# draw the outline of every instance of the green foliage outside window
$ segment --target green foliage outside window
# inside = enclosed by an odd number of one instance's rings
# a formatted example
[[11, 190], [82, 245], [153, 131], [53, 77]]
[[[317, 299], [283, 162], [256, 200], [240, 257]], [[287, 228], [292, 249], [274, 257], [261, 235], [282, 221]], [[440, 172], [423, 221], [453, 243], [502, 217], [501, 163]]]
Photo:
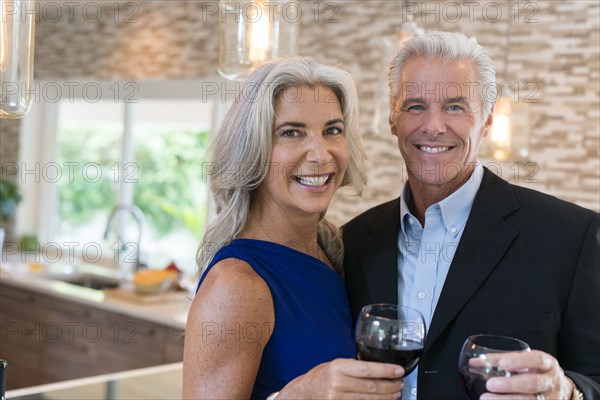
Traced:
[[[124, 166], [124, 173], [118, 173], [121, 148], [120, 135], [103, 134], [98, 128], [66, 128], [59, 134], [60, 162], [78, 166], [70, 179], [59, 180], [60, 206], [59, 214], [64, 222], [75, 225], [79, 225], [88, 221], [100, 211], [108, 212], [115, 206], [119, 182], [133, 183], [134, 202], [144, 213], [147, 221], [156, 233], [162, 236], [178, 228], [183, 228], [200, 237], [204, 229], [206, 194], [203, 172], [203, 164], [208, 141], [208, 133], [201, 131], [146, 130], [135, 135], [135, 161]], [[98, 168], [102, 175], [97, 182], [93, 182], [96, 178]], [[94, 168], [83, 169], [86, 164]]]
[[19, 188], [16, 183], [6, 180], [0, 179], [0, 221], [8, 221], [13, 219], [16, 213], [16, 208], [18, 204], [22, 198]]
[[59, 201], [59, 212], [61, 223], [68, 223], [78, 225], [85, 223], [100, 211], [109, 212], [115, 205], [116, 200], [115, 173], [114, 169], [115, 161], [120, 159], [121, 140], [118, 134], [90, 127], [89, 128], [73, 127], [64, 129], [58, 134], [59, 165], [63, 174], [58, 181]]
[[184, 228], [199, 237], [203, 231], [205, 214], [206, 192], [203, 174], [206, 148], [208, 144], [208, 133], [187, 131], [177, 132], [166, 132], [144, 134], [137, 145], [135, 157], [137, 166], [139, 166], [139, 178], [135, 184], [134, 203], [148, 216], [157, 232], [164, 234], [172, 230], [178, 226]]

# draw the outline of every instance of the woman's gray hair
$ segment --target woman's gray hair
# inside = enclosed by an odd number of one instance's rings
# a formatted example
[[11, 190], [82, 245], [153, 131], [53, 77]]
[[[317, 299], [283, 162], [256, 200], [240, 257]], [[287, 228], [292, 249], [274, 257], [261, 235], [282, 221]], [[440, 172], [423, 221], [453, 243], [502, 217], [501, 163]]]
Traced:
[[[255, 70], [242, 85], [233, 104], [225, 116], [221, 127], [210, 148], [208, 165], [210, 188], [215, 204], [216, 218], [208, 226], [197, 256], [198, 265], [203, 269], [208, 265], [217, 251], [237, 237], [245, 227], [255, 191], [267, 176], [272, 148], [272, 135], [276, 102], [285, 89], [305, 87], [314, 89], [322, 86], [332, 90], [341, 106], [345, 127], [345, 136], [349, 149], [350, 161], [341, 185], [352, 185], [359, 196], [366, 182], [365, 162], [366, 158], [358, 128], [358, 98], [355, 83], [350, 74], [337, 68], [327, 66], [305, 57], [283, 58], [264, 64]], [[340, 265], [343, 252], [340, 235], [336, 228], [323, 218], [319, 224], [319, 241], [335, 267]]]
[[430, 32], [413, 38], [403, 44], [401, 49], [391, 62], [389, 68], [389, 74], [388, 78], [390, 91], [390, 112], [393, 113], [395, 109], [395, 104], [402, 89], [400, 85], [400, 78], [402, 70], [408, 60], [418, 57], [436, 58], [446, 62], [453, 62], [461, 60], [469, 60], [474, 63], [479, 81], [477, 89], [473, 91], [469, 88], [470, 93], [480, 92], [482, 101], [482, 114], [483, 120], [487, 119], [497, 99], [496, 73], [494, 63], [483, 46], [479, 45], [474, 37], [468, 37], [461, 33], [439, 32]]

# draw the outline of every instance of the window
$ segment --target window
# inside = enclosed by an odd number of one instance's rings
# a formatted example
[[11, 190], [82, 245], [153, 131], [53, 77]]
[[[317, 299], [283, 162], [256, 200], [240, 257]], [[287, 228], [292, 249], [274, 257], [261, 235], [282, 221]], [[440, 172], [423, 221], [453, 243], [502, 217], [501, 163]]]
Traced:
[[[22, 125], [22, 147], [30, 148], [21, 152], [21, 169], [38, 175], [31, 186], [32, 176], [23, 176], [25, 203], [19, 212], [28, 213], [16, 229], [21, 233], [37, 233], [41, 243], [93, 259], [116, 260], [118, 248], [116, 237], [129, 244], [139, 243], [141, 260], [152, 268], [162, 268], [172, 261], [187, 272], [195, 272], [195, 254], [203, 233], [206, 219], [208, 194], [203, 165], [211, 128], [214, 102], [193, 97], [194, 84], [173, 82], [139, 84], [138, 102], [115, 102], [113, 98], [90, 101], [83, 96], [61, 99], [53, 103], [34, 104], [34, 108]], [[105, 236], [110, 213], [118, 205], [134, 205], [143, 212], [141, 239], [134, 219], [120, 212]]]

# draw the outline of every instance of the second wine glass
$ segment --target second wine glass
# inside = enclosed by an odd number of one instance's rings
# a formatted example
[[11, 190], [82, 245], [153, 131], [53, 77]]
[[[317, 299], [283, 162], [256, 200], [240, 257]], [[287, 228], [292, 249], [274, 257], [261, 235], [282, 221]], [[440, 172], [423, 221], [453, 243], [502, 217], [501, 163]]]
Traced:
[[405, 376], [411, 373], [417, 365], [420, 358], [423, 353], [426, 330], [423, 315], [417, 310], [412, 308], [390, 304], [374, 304], [363, 307], [358, 318], [356, 328], [356, 342], [359, 360], [391, 363], [401, 365], [405, 370]]
[[494, 335], [481, 334], [468, 337], [465, 341], [461, 350], [459, 358], [459, 372], [461, 376], [461, 382], [465, 391], [471, 400], [477, 400], [482, 394], [487, 392], [486, 387], [487, 380], [494, 377], [508, 377], [520, 373], [504, 370], [498, 366], [498, 361], [501, 353], [512, 352], [529, 352], [530, 348], [528, 344], [516, 338]]

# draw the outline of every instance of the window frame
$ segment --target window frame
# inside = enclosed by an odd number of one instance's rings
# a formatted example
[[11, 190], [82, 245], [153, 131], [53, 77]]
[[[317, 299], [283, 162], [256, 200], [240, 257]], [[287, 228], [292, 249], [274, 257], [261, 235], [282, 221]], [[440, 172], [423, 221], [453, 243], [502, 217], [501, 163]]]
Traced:
[[[58, 185], [44, 178], [44, 167], [57, 162], [57, 141], [59, 104], [60, 100], [83, 99], [93, 102], [84, 92], [83, 88], [91, 88], [102, 95], [97, 101], [110, 99], [123, 105], [124, 140], [119, 165], [123, 168], [131, 159], [133, 152], [132, 110], [138, 102], [145, 100], [199, 100], [206, 103], [211, 102], [210, 114], [207, 118], [209, 137], [217, 130], [222, 120], [226, 109], [229, 104], [221, 93], [228, 83], [222, 78], [217, 76], [204, 79], [113, 81], [82, 80], [70, 81], [37, 81], [36, 87], [42, 95], [35, 94], [41, 98], [34, 100], [30, 112], [21, 122], [19, 136], [20, 142], [18, 168], [23, 199], [17, 210], [17, 217], [15, 221], [15, 234], [19, 237], [26, 235], [36, 235], [40, 244], [39, 250], [44, 250], [50, 246], [61, 249], [63, 255], [82, 259], [81, 246], [74, 249], [74, 254], [64, 253], [73, 249], [55, 242], [58, 225]], [[133, 197], [133, 189], [120, 190], [130, 184], [120, 182], [116, 204], [131, 204]], [[43, 93], [57, 89], [63, 94], [57, 99]], [[207, 222], [212, 214], [212, 203], [209, 192], [207, 201], [208, 207]], [[113, 265], [111, 257], [103, 257], [99, 263]], [[220, 90], [214, 92], [215, 87]]]

